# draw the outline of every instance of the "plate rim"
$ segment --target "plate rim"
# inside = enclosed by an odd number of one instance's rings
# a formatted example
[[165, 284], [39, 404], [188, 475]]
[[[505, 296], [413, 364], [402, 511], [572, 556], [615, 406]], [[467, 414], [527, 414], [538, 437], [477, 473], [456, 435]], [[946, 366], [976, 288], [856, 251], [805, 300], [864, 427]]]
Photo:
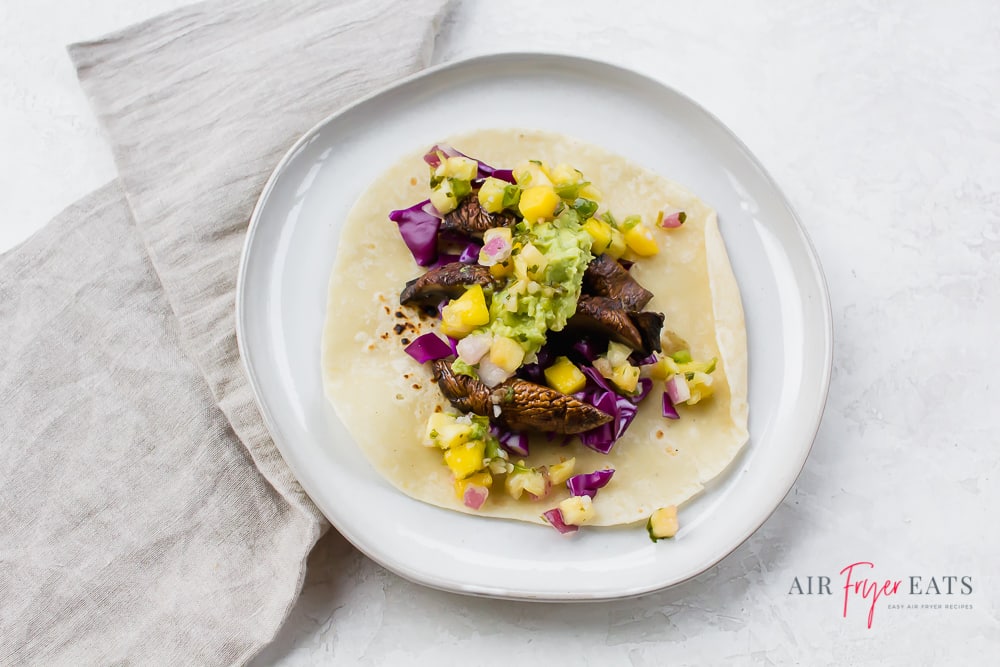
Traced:
[[[682, 91], [649, 75], [618, 64], [592, 58], [542, 51], [508, 51], [446, 61], [420, 70], [381, 87], [325, 116], [306, 131], [289, 147], [273, 168], [259, 195], [249, 218], [237, 271], [235, 295], [235, 330], [240, 361], [255, 402], [269, 436], [304, 493], [333, 527], [363, 554], [381, 566], [410, 581], [442, 591], [492, 598], [544, 602], [578, 602], [626, 599], [668, 589], [688, 581], [713, 567], [734, 552], [764, 525], [783, 503], [799, 478], [816, 440], [828, 402], [833, 360], [834, 338], [832, 307], [828, 284], [819, 256], [805, 226], [776, 180], [744, 142], [714, 114]], [[376, 555], [353, 533], [342, 528], [322, 510], [320, 503], [314, 500], [286, 455], [288, 445], [275, 436], [277, 429], [274, 416], [264, 401], [255, 369], [248, 352], [245, 329], [245, 306], [247, 271], [255, 235], [259, 227], [262, 212], [276, 184], [299, 151], [329, 123], [380, 96], [420, 79], [433, 77], [449, 70], [497, 60], [510, 62], [538, 60], [549, 63], [602, 68], [640, 79], [647, 85], [665, 89], [689, 104], [721, 130], [759, 172], [788, 214], [803, 241], [808, 267], [816, 282], [820, 304], [823, 360], [819, 382], [818, 405], [813, 406], [814, 415], [806, 430], [810, 432], [808, 445], [801, 449], [801, 460], [777, 501], [716, 556], [705, 561], [692, 571], [675, 576], [670, 580], [608, 593], [584, 593], [562, 592], [551, 594], [439, 580], [398, 560]]]

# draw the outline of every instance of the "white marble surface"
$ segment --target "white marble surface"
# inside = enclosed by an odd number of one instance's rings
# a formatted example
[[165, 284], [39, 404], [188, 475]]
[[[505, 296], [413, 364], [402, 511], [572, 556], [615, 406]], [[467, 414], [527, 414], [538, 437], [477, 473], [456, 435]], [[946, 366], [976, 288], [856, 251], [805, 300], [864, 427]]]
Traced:
[[[763, 161], [797, 208], [824, 263], [833, 301], [836, 346], [831, 400], [811, 457], [792, 492], [762, 529], [723, 562], [687, 585], [636, 600], [580, 605], [546, 605], [474, 599], [428, 590], [386, 573], [331, 532], [311, 556], [307, 586], [289, 621], [256, 664], [534, 664], [631, 665], [751, 663], [804, 664], [991, 664], [1000, 650], [1000, 540], [996, 526], [1000, 448], [997, 413], [1000, 313], [1000, 9], [994, 2], [826, 2], [774, 3], [462, 2], [441, 33], [438, 60], [503, 50], [548, 50], [583, 54], [632, 67], [690, 94], [729, 125]], [[78, 3], [6, 1], [0, 10], [0, 250], [14, 245], [75, 199], [115, 176], [110, 153], [78, 87], [62, 47], [184, 3], [177, 0], [93, 0]], [[845, 619], [842, 567], [869, 560], [876, 568], [857, 575], [902, 581], [898, 595], [878, 599], [872, 629], [866, 628], [867, 602], [852, 596]], [[796, 576], [806, 588], [806, 575], [831, 577], [831, 595], [789, 595]], [[944, 594], [947, 575], [971, 577], [972, 594]], [[943, 594], [910, 595], [911, 575], [923, 591], [932, 576]]]

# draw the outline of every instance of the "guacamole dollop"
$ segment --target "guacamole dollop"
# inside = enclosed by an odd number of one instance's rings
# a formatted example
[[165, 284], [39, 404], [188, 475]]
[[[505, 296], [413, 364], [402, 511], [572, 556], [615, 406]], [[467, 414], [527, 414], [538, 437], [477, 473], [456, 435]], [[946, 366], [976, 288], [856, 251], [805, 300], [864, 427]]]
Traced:
[[480, 332], [507, 337], [519, 342], [527, 355], [537, 352], [545, 342], [547, 331], [560, 331], [575, 312], [582, 285], [583, 275], [591, 259], [592, 237], [581, 228], [581, 221], [576, 211], [568, 208], [551, 221], [532, 224], [519, 223], [515, 230], [513, 260], [515, 264], [515, 272], [503, 287], [494, 293], [490, 308], [490, 323], [481, 328]]

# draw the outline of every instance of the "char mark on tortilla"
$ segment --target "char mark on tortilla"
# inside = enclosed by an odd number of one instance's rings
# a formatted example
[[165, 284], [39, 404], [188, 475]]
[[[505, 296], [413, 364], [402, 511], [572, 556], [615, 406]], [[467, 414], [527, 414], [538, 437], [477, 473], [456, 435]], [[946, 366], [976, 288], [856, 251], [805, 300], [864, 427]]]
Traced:
[[583, 283], [583, 292], [590, 295], [604, 297], [616, 300], [627, 310], [634, 311], [640, 311], [652, 299], [653, 294], [640, 285], [618, 261], [606, 254], [602, 254], [595, 257], [589, 264], [584, 274]]
[[476, 264], [467, 264], [460, 262], [453, 262], [431, 270], [408, 282], [400, 294], [400, 304], [405, 305], [435, 305], [446, 298], [452, 299], [460, 297], [470, 285], [478, 284], [485, 288], [495, 288], [497, 283], [487, 267]]
[[[443, 394], [453, 406], [464, 412], [471, 412], [488, 417], [493, 421], [516, 431], [537, 431], [564, 434], [575, 434], [595, 428], [611, 421], [612, 416], [590, 405], [548, 387], [517, 378], [511, 378], [492, 390], [486, 384], [475, 378], [454, 373], [449, 362], [445, 360], [437, 360], [432, 363], [432, 371]], [[499, 414], [493, 408], [498, 408]]]
[[445, 215], [440, 227], [441, 231], [452, 232], [474, 237], [481, 237], [487, 229], [501, 227], [512, 227], [517, 222], [516, 218], [512, 213], [505, 211], [493, 214], [486, 212], [479, 203], [475, 192], [463, 200], [455, 210]]

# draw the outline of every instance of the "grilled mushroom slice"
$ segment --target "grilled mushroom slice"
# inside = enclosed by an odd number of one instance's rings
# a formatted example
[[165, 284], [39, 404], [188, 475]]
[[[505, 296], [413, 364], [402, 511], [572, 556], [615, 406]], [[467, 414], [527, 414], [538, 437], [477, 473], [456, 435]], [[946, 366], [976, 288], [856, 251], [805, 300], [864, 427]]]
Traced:
[[450, 361], [444, 360], [434, 360], [432, 364], [432, 373], [443, 394], [453, 406], [464, 412], [471, 412], [485, 416], [492, 416], [492, 410], [493, 404], [490, 397], [491, 391], [489, 387], [479, 380], [470, 376], [457, 374], [452, 370]]
[[567, 329], [597, 332], [626, 345], [644, 355], [660, 350], [659, 338], [664, 316], [658, 313], [646, 312], [639, 313], [626, 310], [619, 301], [606, 297], [583, 296], [578, 300], [576, 312], [567, 322]]
[[652, 299], [653, 294], [640, 285], [618, 261], [605, 253], [594, 258], [589, 264], [584, 274], [583, 281], [583, 293], [614, 299], [620, 302], [626, 310], [639, 311]]
[[455, 210], [445, 215], [440, 227], [440, 231], [455, 232], [468, 236], [481, 237], [487, 229], [501, 227], [511, 227], [517, 222], [514, 215], [506, 211], [493, 214], [486, 212], [479, 203], [477, 195], [473, 192], [462, 201]]
[[663, 313], [648, 312], [628, 313], [631, 319], [636, 328], [639, 332], [643, 342], [642, 350], [647, 354], [654, 352], [660, 352], [662, 348], [661, 343], [661, 332], [665, 317]]
[[512, 378], [494, 389], [492, 395], [500, 409], [498, 420], [514, 431], [531, 430], [564, 434], [577, 434], [597, 427], [612, 421], [612, 416], [571, 396], [542, 385], [517, 378]]
[[468, 286], [478, 284], [484, 287], [495, 287], [496, 283], [488, 268], [477, 264], [467, 264], [459, 262], [453, 262], [434, 269], [408, 282], [400, 294], [400, 303], [404, 305], [435, 305], [445, 298], [456, 298], [462, 295]]
[[[491, 391], [486, 385], [477, 379], [454, 373], [449, 362], [444, 360], [437, 360], [432, 363], [432, 371], [443, 394], [451, 404], [460, 410], [486, 416], [514, 430], [530, 430], [568, 434], [577, 434], [612, 421], [612, 416], [590, 405], [548, 387], [517, 378], [511, 378]], [[499, 414], [495, 414], [494, 407], [498, 408]]]

